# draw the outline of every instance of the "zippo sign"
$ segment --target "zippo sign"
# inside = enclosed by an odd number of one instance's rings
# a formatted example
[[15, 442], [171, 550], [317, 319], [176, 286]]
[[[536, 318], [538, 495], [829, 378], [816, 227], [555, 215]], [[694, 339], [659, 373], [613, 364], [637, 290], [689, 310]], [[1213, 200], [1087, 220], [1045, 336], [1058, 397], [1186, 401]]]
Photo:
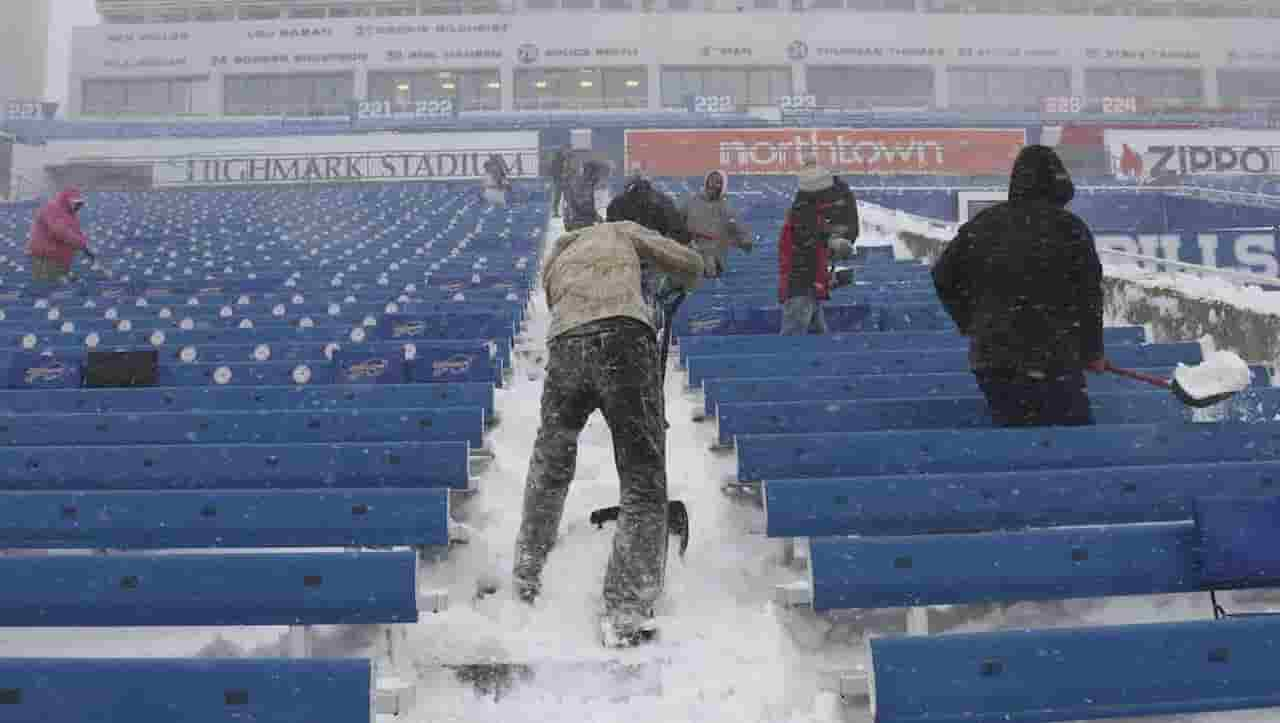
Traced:
[[1280, 133], [1269, 131], [1226, 131], [1218, 130], [1162, 131], [1108, 131], [1104, 135], [1106, 147], [1112, 159], [1116, 177], [1148, 180], [1169, 177], [1204, 175], [1267, 175], [1280, 172]]

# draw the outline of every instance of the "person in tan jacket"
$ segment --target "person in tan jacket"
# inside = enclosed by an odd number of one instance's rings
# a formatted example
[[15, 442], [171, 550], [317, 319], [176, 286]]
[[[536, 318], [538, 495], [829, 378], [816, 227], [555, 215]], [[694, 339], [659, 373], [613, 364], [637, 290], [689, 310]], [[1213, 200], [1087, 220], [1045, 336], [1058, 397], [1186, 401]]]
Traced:
[[603, 643], [613, 646], [632, 645], [652, 636], [653, 606], [663, 590], [667, 544], [668, 507], [665, 464], [665, 416], [652, 307], [642, 291], [642, 265], [651, 266], [678, 288], [693, 289], [704, 269], [701, 255], [653, 230], [667, 227], [653, 190], [629, 189], [610, 204], [606, 223], [586, 227], [560, 237], [545, 262], [542, 281], [552, 318], [548, 334], [549, 358], [541, 404], [541, 421], [529, 467], [514, 566], [515, 594], [532, 605], [541, 591], [541, 572], [557, 535], [569, 486], [574, 476], [579, 435], [593, 411], [601, 411], [611, 431], [620, 486], [620, 515], [604, 585]]

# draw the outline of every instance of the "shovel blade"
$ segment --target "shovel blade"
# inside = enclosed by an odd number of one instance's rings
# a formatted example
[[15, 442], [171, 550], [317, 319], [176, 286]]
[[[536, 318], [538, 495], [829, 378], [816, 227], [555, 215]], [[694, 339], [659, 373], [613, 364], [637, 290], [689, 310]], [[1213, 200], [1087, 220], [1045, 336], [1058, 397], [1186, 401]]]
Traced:
[[1206, 408], [1216, 405], [1233, 397], [1236, 392], [1229, 392], [1202, 397], [1195, 397], [1190, 394], [1174, 379], [1171, 385], [1171, 389], [1175, 396], [1185, 405], [1194, 408]]

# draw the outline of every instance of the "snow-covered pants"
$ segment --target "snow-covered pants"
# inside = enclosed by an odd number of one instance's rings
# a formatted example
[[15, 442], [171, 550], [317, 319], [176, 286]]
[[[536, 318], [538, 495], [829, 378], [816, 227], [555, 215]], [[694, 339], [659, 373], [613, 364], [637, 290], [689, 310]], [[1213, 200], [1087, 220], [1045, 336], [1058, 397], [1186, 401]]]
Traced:
[[604, 585], [606, 612], [648, 614], [663, 588], [667, 542], [667, 481], [665, 469], [665, 434], [663, 394], [659, 383], [657, 346], [652, 328], [632, 319], [615, 318], [593, 323], [552, 340], [541, 406], [541, 421], [528, 472], [521, 525], [516, 544], [514, 577], [518, 592], [537, 594], [544, 565], [558, 531], [569, 486], [575, 474], [578, 437], [592, 412], [600, 410], [610, 428], [620, 485], [620, 514]]
[[783, 306], [782, 312], [781, 335], [803, 335], [808, 334], [825, 335], [828, 330], [822, 303], [811, 295], [791, 297]]

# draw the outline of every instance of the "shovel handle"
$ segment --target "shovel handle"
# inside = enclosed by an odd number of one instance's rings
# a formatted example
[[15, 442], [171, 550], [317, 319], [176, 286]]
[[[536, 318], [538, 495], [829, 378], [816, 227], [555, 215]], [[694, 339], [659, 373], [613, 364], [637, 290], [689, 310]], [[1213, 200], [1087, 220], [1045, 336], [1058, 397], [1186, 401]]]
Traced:
[[1132, 379], [1165, 389], [1170, 389], [1172, 385], [1171, 381], [1165, 378], [1147, 374], [1140, 372], [1115, 366], [1108, 361], [1105, 367], [1105, 371], [1124, 377]]

